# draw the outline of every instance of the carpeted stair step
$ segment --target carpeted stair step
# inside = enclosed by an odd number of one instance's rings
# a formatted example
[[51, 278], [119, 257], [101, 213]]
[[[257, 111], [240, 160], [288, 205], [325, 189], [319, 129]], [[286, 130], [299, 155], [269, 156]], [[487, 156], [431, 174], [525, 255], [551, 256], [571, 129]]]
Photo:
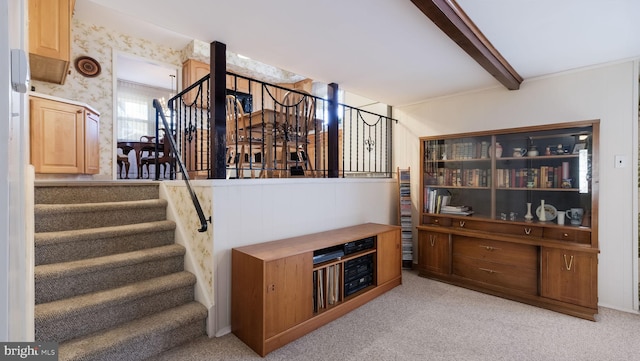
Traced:
[[150, 222], [137, 224], [65, 231], [51, 232], [41, 232], [35, 234], [35, 266], [53, 263], [66, 262], [127, 252], [166, 245], [174, 243], [175, 222], [164, 220], [165, 221]]
[[162, 199], [154, 200], [146, 200], [100, 203], [62, 204], [35, 204], [35, 232], [50, 232], [80, 229], [95, 228], [166, 220], [167, 201]]
[[142, 360], [148, 358], [200, 336], [204, 335], [207, 311], [204, 306], [196, 302], [192, 302], [150, 316], [135, 320], [117, 327], [59, 344], [59, 361], [111, 361], [115, 360], [124, 361]]
[[36, 182], [34, 197], [35, 204], [43, 204], [96, 203], [126, 201], [157, 199], [159, 198], [159, 186], [157, 182], [133, 182], [119, 181], [116, 185], [112, 182], [91, 182], [83, 181], [81, 182], [76, 182], [60, 184], [60, 182]]
[[132, 283], [181, 271], [183, 270], [185, 249], [182, 245], [173, 244], [165, 246], [89, 259], [36, 266], [35, 271], [35, 302], [38, 304], [121, 286]]
[[102, 329], [109, 328], [193, 301], [193, 287], [196, 282], [195, 275], [184, 271], [108, 290], [41, 304], [35, 306], [35, 339], [62, 343], [70, 339], [84, 336]]

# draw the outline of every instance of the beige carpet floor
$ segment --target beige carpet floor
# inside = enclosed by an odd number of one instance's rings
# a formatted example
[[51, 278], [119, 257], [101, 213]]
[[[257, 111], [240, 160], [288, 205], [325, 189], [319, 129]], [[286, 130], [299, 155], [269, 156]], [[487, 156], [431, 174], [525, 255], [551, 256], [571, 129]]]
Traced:
[[[267, 355], [264, 360], [485, 360], [608, 360], [640, 360], [640, 315], [601, 308], [595, 322], [584, 320], [419, 277], [415, 271], [403, 271], [403, 284], [369, 303], [297, 340]], [[232, 334], [217, 338], [203, 338], [167, 352], [154, 360], [194, 360], [263, 360]]]

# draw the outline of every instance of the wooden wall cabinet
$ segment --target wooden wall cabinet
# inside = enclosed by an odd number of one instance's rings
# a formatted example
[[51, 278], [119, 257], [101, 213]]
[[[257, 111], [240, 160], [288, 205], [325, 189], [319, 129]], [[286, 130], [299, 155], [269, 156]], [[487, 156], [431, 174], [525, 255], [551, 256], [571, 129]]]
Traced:
[[541, 262], [541, 281], [542, 287], [541, 292], [542, 296], [564, 302], [566, 302], [590, 308], [597, 308], [597, 255], [593, 253], [576, 251], [559, 248], [542, 247], [541, 253], [542, 257]]
[[[401, 268], [400, 227], [369, 223], [366, 224], [232, 249], [232, 332], [256, 352], [262, 356], [308, 333], [371, 300], [401, 283]], [[371, 238], [375, 239], [371, 246], [341, 257], [314, 264], [314, 252], [338, 246], [343, 247], [345, 243]], [[363, 269], [366, 275], [355, 274], [356, 278], [367, 279], [368, 283], [363, 283], [361, 288], [353, 289], [347, 294], [345, 285], [352, 279], [354, 267], [347, 267], [354, 262], [360, 262], [366, 260], [371, 262], [358, 264], [358, 272]], [[323, 284], [324, 296], [319, 296], [318, 284]]]
[[89, 174], [99, 174], [99, 114], [88, 107], [72, 103], [30, 96], [31, 163], [35, 166], [35, 173]]
[[[421, 138], [421, 184], [418, 265], [421, 275], [480, 291], [592, 320], [597, 313], [598, 195], [598, 156], [599, 120], [586, 121]], [[557, 215], [574, 208], [581, 208], [585, 214], [581, 220], [572, 220], [565, 216], [563, 224]]]
[[[202, 78], [210, 73], [210, 65], [206, 63], [198, 61], [194, 59], [188, 59], [183, 63], [182, 72], [182, 90], [187, 88]], [[188, 105], [192, 103], [200, 96], [198, 87], [186, 93], [183, 97], [183, 101]], [[207, 102], [207, 89], [203, 89], [204, 93], [202, 95], [203, 102]], [[197, 103], [200, 103], [199, 99]]]
[[55, 83], [64, 84], [68, 72], [71, 56], [71, 22], [75, 1], [71, 0], [29, 0], [29, 13], [28, 18], [30, 73], [32, 79]]

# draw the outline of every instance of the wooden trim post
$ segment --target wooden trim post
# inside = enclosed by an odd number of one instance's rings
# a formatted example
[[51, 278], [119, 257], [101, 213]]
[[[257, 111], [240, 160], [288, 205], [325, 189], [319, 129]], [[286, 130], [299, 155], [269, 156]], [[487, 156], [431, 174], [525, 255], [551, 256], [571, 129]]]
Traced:
[[210, 168], [208, 178], [213, 179], [226, 179], [226, 104], [225, 100], [226, 94], [226, 44], [215, 41], [210, 44], [210, 79], [209, 83], [210, 103], [210, 127], [211, 133], [209, 138], [210, 144]]
[[340, 148], [338, 133], [339, 135], [338, 112], [338, 84], [334, 83], [328, 84], [328, 143], [327, 156], [328, 178], [339, 178], [339, 146]]

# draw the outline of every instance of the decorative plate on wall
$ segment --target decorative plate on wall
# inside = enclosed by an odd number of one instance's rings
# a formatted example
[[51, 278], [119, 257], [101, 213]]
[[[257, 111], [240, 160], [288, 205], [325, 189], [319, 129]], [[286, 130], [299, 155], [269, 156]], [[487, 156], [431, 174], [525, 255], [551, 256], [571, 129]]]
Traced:
[[94, 59], [90, 57], [86, 56], [81, 56], [76, 59], [74, 64], [77, 71], [82, 75], [86, 77], [95, 77], [99, 75], [101, 71], [101, 68], [98, 62]]

